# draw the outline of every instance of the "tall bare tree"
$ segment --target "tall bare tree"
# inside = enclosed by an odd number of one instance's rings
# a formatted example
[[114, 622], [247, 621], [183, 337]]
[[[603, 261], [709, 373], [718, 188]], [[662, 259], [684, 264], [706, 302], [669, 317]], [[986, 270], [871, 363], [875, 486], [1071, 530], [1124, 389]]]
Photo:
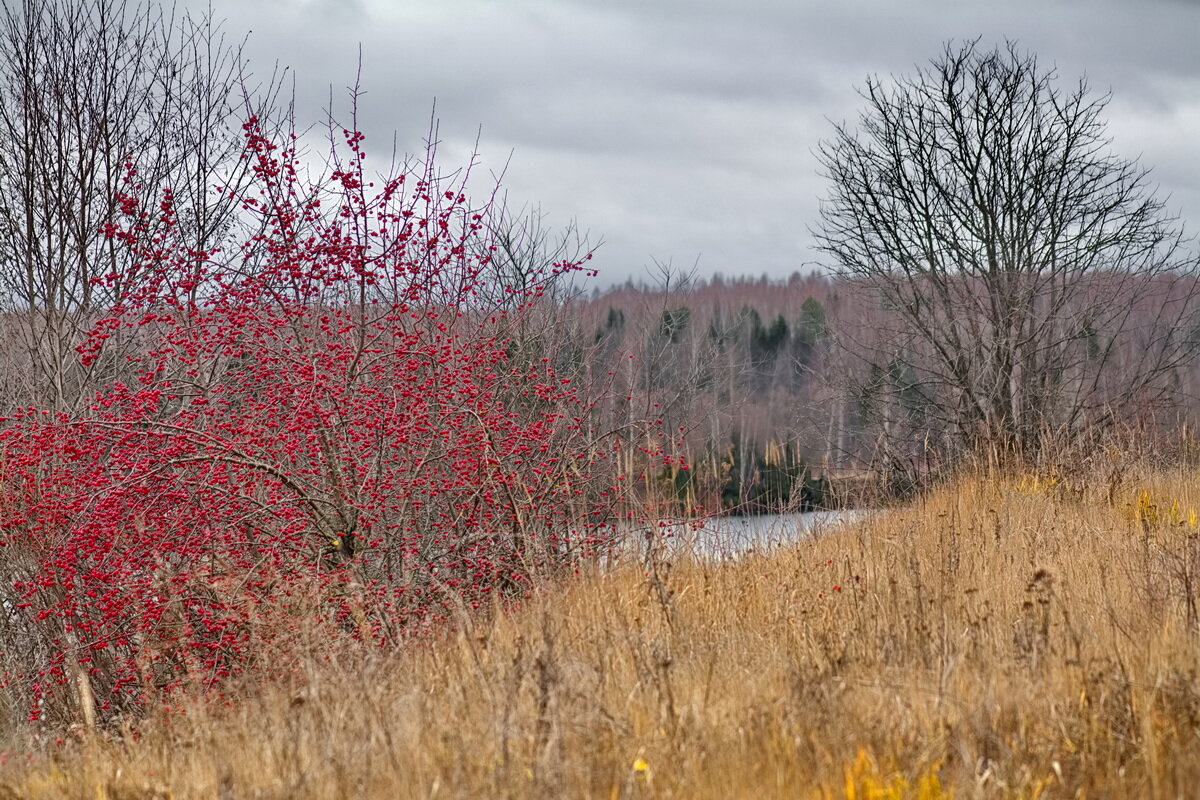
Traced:
[[250, 163], [237, 160], [241, 149], [240, 118], [271, 106], [279, 83], [273, 77], [250, 95], [240, 43], [227, 40], [209, 13], [178, 15], [150, 0], [4, 0], [0, 21], [0, 265], [2, 407], [29, 404], [66, 410], [79, 403], [109, 359], [85, 369], [74, 350], [86, 328], [123, 288], [116, 282], [130, 277], [128, 249], [116, 246], [104, 229], [118, 220], [118, 192], [151, 196], [166, 186], [172, 190], [176, 215], [200, 252], [219, 245], [238, 212], [235, 202], [214, 192], [215, 185], [238, 185]]
[[942, 54], [910, 76], [868, 80], [861, 93], [867, 105], [856, 126], [842, 123], [817, 151], [830, 185], [815, 235], [841, 277], [874, 295], [878, 317], [869, 336], [841, 336], [855, 362], [857, 403], [874, 411], [883, 454], [907, 461], [930, 451], [949, 458], [977, 448], [1035, 456], [1048, 444], [1070, 442], [1082, 432], [1153, 409], [1171, 397], [1177, 372], [1195, 352], [1198, 259], [1182, 227], [1157, 198], [1146, 168], [1111, 153], [1103, 115], [1109, 96], [1093, 94], [1085, 79], [1067, 86], [1013, 44], [989, 50], [975, 42], [947, 46]]

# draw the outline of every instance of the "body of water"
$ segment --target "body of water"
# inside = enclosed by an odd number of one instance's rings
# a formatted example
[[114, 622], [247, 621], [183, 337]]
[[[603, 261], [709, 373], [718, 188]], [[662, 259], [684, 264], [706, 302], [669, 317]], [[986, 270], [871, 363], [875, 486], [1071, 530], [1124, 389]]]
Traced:
[[841, 510], [731, 517], [714, 517], [687, 523], [663, 523], [662, 528], [667, 535], [668, 549], [675, 547], [690, 549], [697, 554], [711, 557], [736, 556], [752, 550], [765, 551], [786, 544], [818, 537], [847, 522], [861, 518], [869, 512], [860, 510], [849, 511]]

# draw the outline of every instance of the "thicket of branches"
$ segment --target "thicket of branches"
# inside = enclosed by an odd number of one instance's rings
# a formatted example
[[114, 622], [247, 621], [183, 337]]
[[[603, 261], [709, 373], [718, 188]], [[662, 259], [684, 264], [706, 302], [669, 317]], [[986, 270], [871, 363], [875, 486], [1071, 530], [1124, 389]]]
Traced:
[[0, 201], [0, 348], [0, 405], [74, 410], [102, 380], [103, 363], [82, 364], [74, 350], [95, 319], [117, 302], [137, 267], [134, 256], [105, 233], [119, 218], [118, 195], [140, 194], [153, 198], [164, 185], [172, 188], [176, 223], [194, 249], [205, 250], [225, 242], [239, 224], [238, 209], [231, 195], [212, 191], [218, 183], [234, 189], [248, 185], [250, 164], [238, 158], [241, 149], [240, 122], [253, 113], [267, 126], [280, 118], [275, 106], [280, 84], [275, 76], [257, 80], [248, 72], [239, 41], [229, 39], [209, 15], [169, 12], [155, 2], [122, 0], [20, 0], [4, 3], [0, 18]]

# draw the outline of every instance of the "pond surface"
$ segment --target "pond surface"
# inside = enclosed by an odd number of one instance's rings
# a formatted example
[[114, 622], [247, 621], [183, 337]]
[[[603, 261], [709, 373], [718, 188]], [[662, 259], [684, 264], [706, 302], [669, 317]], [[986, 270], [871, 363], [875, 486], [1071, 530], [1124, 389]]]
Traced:
[[663, 523], [661, 527], [668, 536], [668, 548], [692, 549], [696, 554], [712, 557], [735, 556], [753, 550], [764, 551], [786, 544], [822, 536], [838, 526], [863, 517], [871, 512], [862, 510], [839, 510], [745, 516], [712, 517], [687, 523]]

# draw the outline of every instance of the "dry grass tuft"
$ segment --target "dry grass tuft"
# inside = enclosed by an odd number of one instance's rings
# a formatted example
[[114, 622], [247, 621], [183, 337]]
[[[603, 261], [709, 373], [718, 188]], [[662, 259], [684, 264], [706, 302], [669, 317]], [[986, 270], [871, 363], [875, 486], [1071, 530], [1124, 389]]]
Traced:
[[389, 658], [333, 653], [288, 684], [246, 689], [230, 702], [155, 716], [134, 730], [55, 743], [23, 740], [0, 767], [0, 798], [581, 797], [1178, 797], [1200, 785], [1200, 654], [1196, 608], [1200, 563], [1200, 474], [1161, 474], [1144, 484], [1087, 492], [1042, 479], [966, 480], [902, 509], [856, 524], [826, 538], [724, 563], [661, 557], [549, 588], [519, 609], [472, 621], [440, 641], [416, 641]]

